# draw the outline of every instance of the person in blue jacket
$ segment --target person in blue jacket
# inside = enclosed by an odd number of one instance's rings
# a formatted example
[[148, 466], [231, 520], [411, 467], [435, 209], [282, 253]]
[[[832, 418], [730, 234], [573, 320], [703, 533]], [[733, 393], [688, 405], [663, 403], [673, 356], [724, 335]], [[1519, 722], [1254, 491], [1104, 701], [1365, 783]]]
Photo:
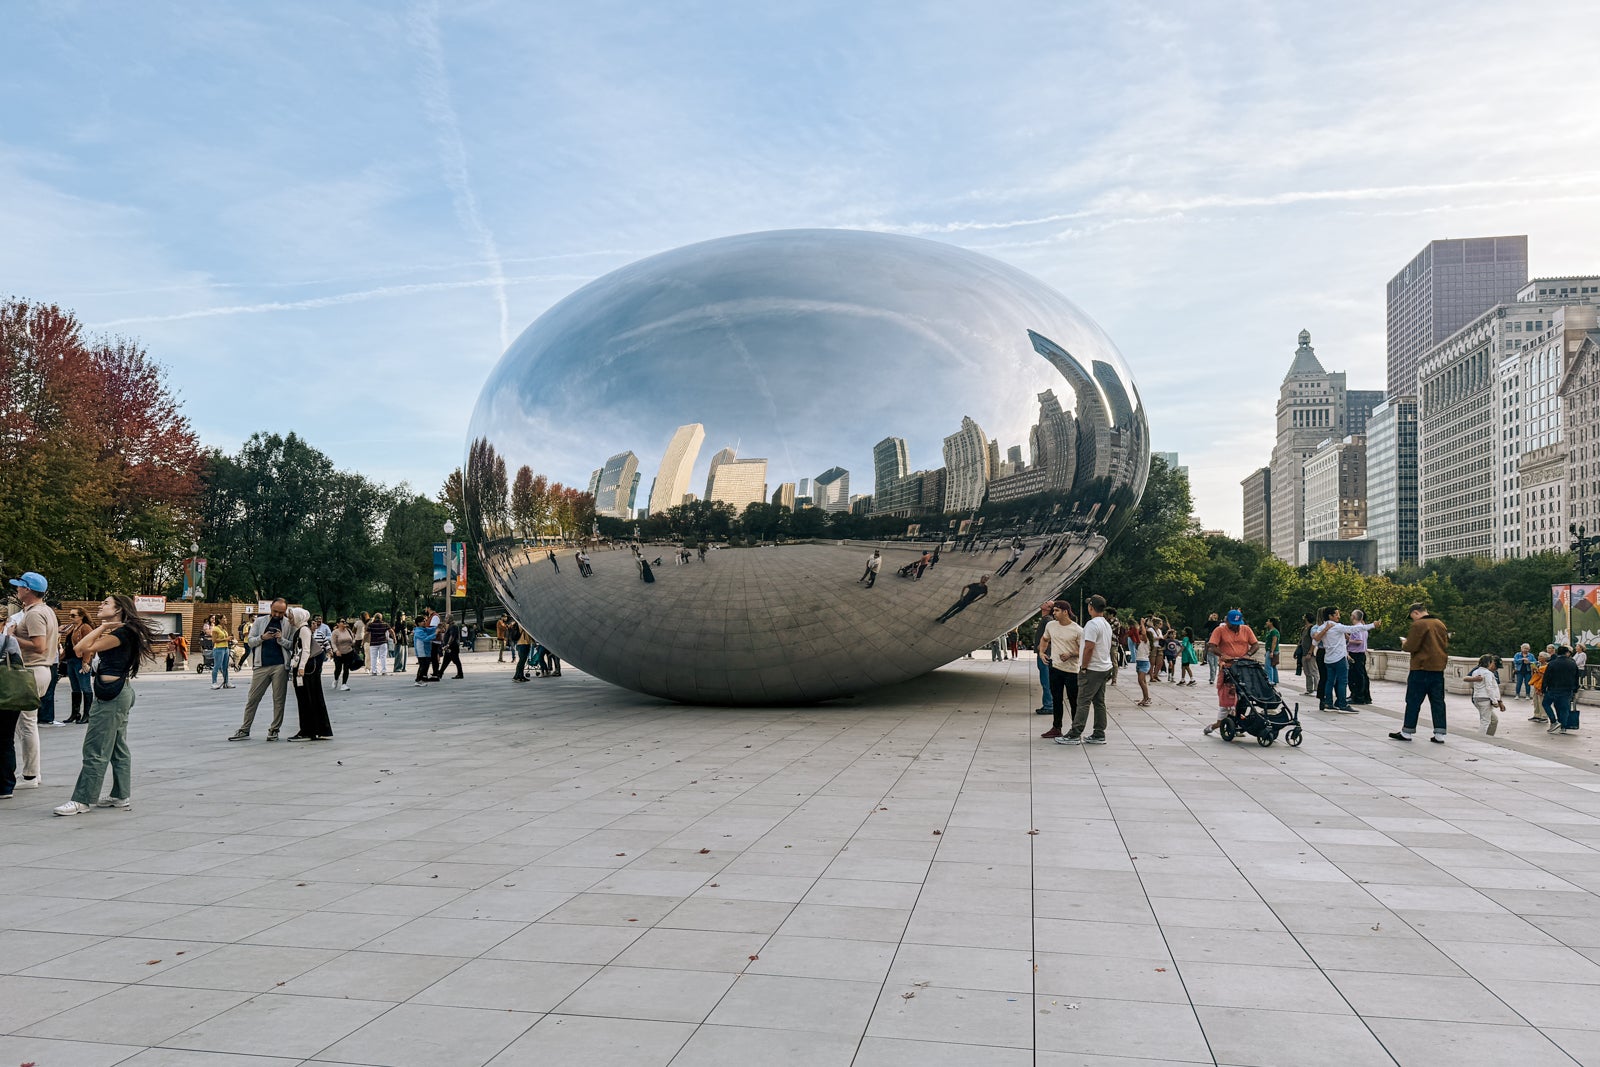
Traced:
[[428, 675], [432, 665], [433, 646], [439, 623], [439, 615], [430, 609], [425, 609], [418, 614], [413, 631], [413, 649], [417, 662], [417, 672], [414, 684], [419, 688], [428, 684]]

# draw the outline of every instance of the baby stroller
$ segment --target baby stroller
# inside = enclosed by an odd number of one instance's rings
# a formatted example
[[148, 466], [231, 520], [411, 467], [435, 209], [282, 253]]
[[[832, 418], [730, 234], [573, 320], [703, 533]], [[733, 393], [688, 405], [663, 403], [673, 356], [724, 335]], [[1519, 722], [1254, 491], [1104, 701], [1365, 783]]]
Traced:
[[1281, 732], [1291, 747], [1298, 747], [1303, 739], [1297, 704], [1291, 709], [1268, 680], [1264, 668], [1253, 659], [1240, 658], [1224, 669], [1236, 692], [1236, 705], [1233, 713], [1222, 718], [1219, 731], [1224, 741], [1231, 742], [1241, 733], [1251, 734], [1262, 747], [1272, 746]]

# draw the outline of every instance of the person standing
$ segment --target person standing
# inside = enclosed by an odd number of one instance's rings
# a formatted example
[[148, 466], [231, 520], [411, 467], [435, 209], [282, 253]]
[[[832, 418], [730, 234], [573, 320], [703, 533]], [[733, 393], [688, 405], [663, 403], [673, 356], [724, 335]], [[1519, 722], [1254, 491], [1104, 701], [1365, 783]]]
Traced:
[[1575, 700], [1579, 682], [1578, 666], [1568, 647], [1563, 645], [1558, 647], [1547, 665], [1544, 677], [1545, 700], [1550, 721], [1548, 732], [1565, 734], [1578, 731], [1578, 713]]
[[359, 649], [365, 647], [366, 631], [370, 617], [368, 613], [364, 612], [358, 617], [351, 620], [349, 628], [354, 639], [355, 647]]
[[1036, 662], [1042, 694], [1041, 704], [1034, 712], [1039, 715], [1053, 715], [1055, 710], [1050, 682], [1050, 661], [1044, 646], [1046, 629], [1053, 618], [1054, 605], [1053, 601], [1046, 601], [1041, 605], [1035, 638]]
[[393, 628], [394, 674], [404, 674], [406, 668], [406, 655], [411, 641], [411, 628], [406, 615], [398, 612]]
[[1340, 609], [1330, 606], [1322, 609], [1323, 621], [1313, 635], [1323, 649], [1325, 678], [1323, 690], [1332, 710], [1338, 713], [1356, 713], [1356, 709], [1349, 705], [1347, 690], [1349, 666], [1348, 636], [1358, 632], [1364, 634], [1374, 628], [1376, 624], [1358, 623], [1349, 625], [1342, 623]]
[[258, 706], [269, 687], [272, 691], [273, 717], [267, 737], [267, 741], [277, 741], [284, 716], [288, 688], [287, 657], [292, 636], [286, 621], [287, 603], [281, 596], [271, 603], [269, 615], [257, 617], [251, 626], [245, 643], [252, 660], [252, 675], [242, 722], [239, 728], [228, 741], [248, 740]]
[[[141, 661], [151, 655], [154, 634], [148, 623], [139, 616], [133, 599], [121, 594], [107, 597], [98, 608], [99, 624], [75, 646], [85, 663], [96, 654], [100, 658], [91, 678], [96, 699], [91, 711], [83, 743], [82, 766], [70, 800], [52, 810], [56, 816], [73, 816], [89, 812], [92, 807], [131, 809], [131, 754], [127, 740], [129, 715], [135, 702], [135, 689], [130, 680], [138, 674]], [[101, 799], [100, 794], [108, 764], [113, 780], [108, 798]]]
[[869, 589], [875, 584], [876, 577], [881, 565], [882, 559], [880, 550], [874, 550], [872, 554], [867, 560], [863, 574], [858, 580], [858, 584], [865, 583]]
[[1480, 658], [1476, 667], [1465, 677], [1472, 686], [1472, 701], [1480, 716], [1480, 725], [1486, 735], [1493, 736], [1498, 728], [1499, 721], [1496, 709], [1501, 712], [1505, 711], [1499, 684], [1499, 672], [1501, 665], [1499, 658], [1492, 654], [1485, 654]]
[[1141, 693], [1141, 698], [1135, 705], [1141, 707], [1148, 707], [1151, 703], [1148, 681], [1151, 667], [1150, 661], [1151, 651], [1147, 617], [1130, 624], [1127, 634], [1129, 652], [1135, 666], [1138, 685]]
[[1528, 643], [1523, 643], [1513, 657], [1514, 696], [1518, 698], [1531, 697], [1531, 679], [1533, 666], [1535, 661]]
[[1260, 644], [1252, 629], [1244, 623], [1243, 612], [1234, 608], [1227, 613], [1224, 623], [1213, 629], [1208, 645], [1208, 654], [1215, 653], [1220, 665], [1216, 687], [1219, 712], [1216, 721], [1203, 730], [1208, 735], [1219, 727], [1223, 718], [1234, 713], [1238, 703], [1237, 691], [1226, 669], [1237, 659], [1252, 656]]
[[1429, 700], [1434, 731], [1429, 741], [1442, 744], [1447, 731], [1444, 678], [1448, 657], [1449, 636], [1442, 621], [1430, 614], [1423, 603], [1411, 604], [1409, 614], [1413, 624], [1401, 644], [1410, 657], [1410, 668], [1407, 679], [1404, 719], [1401, 730], [1387, 735], [1393, 739], [1409, 742], [1414, 735], [1423, 699]]
[[340, 619], [332, 630], [329, 644], [331, 649], [334, 670], [332, 678], [335, 690], [349, 691], [348, 682], [356, 641], [352, 627], [345, 620]]
[[1581, 644], [1575, 644], [1573, 651], [1573, 660], [1578, 671], [1579, 679], [1578, 684], [1579, 688], [1590, 688], [1588, 677], [1588, 654], [1586, 648]]
[[[1068, 732], [1055, 739], [1055, 743], [1066, 745], [1092, 744], [1101, 745], [1106, 743], [1107, 710], [1105, 691], [1112, 674], [1112, 646], [1116, 639], [1105, 617], [1106, 603], [1103, 596], [1097, 594], [1088, 598], [1086, 606], [1091, 619], [1082, 629], [1077, 702]], [[1087, 738], [1083, 737], [1091, 706], [1094, 713], [1093, 731]]]
[[519, 624], [515, 624], [515, 663], [513, 681], [518, 682], [524, 682], [528, 681], [527, 670], [527, 664], [533, 648], [533, 636]]
[[20, 617], [10, 629], [20, 648], [24, 666], [33, 673], [41, 705], [20, 713], [16, 729], [17, 745], [22, 766], [17, 788], [36, 788], [42, 785], [39, 725], [43, 702], [49, 692], [58, 663], [60, 651], [60, 637], [55, 612], [45, 603], [43, 595], [49, 588], [44, 575], [30, 571], [11, 581], [22, 608]]
[[1202, 634], [1204, 638], [1204, 646], [1206, 650], [1206, 661], [1208, 668], [1208, 685], [1215, 685], [1219, 666], [1219, 659], [1211, 650], [1211, 635], [1219, 624], [1219, 615], [1214, 612], [1209, 614], [1207, 621], [1202, 625]]
[[1529, 721], [1541, 723], [1549, 721], [1550, 708], [1545, 693], [1544, 679], [1551, 656], [1547, 650], [1538, 654], [1530, 679], [1530, 690], [1535, 707], [1535, 713]]
[[1302, 628], [1297, 644], [1296, 657], [1301, 671], [1305, 678], [1305, 695], [1318, 694], [1320, 689], [1320, 675], [1318, 670], [1317, 647], [1312, 635], [1316, 625], [1315, 617], [1310, 612], [1303, 615]]
[[1269, 617], [1266, 621], [1267, 628], [1261, 637], [1265, 648], [1266, 670], [1268, 680], [1274, 687], [1279, 683], [1279, 665], [1281, 645], [1281, 635], [1276, 618]]
[[495, 623], [495, 633], [498, 645], [497, 656], [497, 663], [504, 663], [507, 635], [507, 626], [506, 619], [503, 614]]
[[[1368, 705], [1372, 703], [1369, 677], [1366, 664], [1369, 645], [1370, 632], [1365, 630], [1354, 630], [1346, 635], [1349, 664], [1349, 704], [1354, 705]], [[1365, 622], [1364, 612], [1354, 608], [1351, 613], [1351, 623], [1358, 625]]]
[[375, 613], [368, 625], [367, 631], [369, 671], [373, 677], [388, 674], [389, 627], [381, 613]]
[[418, 617], [412, 631], [413, 639], [413, 649], [417, 662], [417, 669], [414, 685], [418, 687], [425, 686], [429, 680], [437, 628], [437, 617], [427, 608]]
[[329, 715], [321, 682], [322, 669], [327, 655], [327, 649], [317, 641], [314, 632], [308, 624], [308, 612], [302, 608], [292, 608], [288, 614], [293, 633], [290, 664], [297, 705], [298, 730], [286, 740], [293, 742], [332, 739]]
[[1040, 736], [1053, 739], [1061, 737], [1065, 710], [1069, 708], [1076, 719], [1079, 674], [1081, 667], [1083, 629], [1074, 621], [1070, 604], [1066, 600], [1053, 604], [1052, 619], [1041, 627], [1040, 655], [1046, 658], [1053, 713], [1052, 727]]
[[1182, 673], [1178, 685], [1196, 686], [1197, 682], [1193, 674], [1193, 667], [1199, 663], [1199, 654], [1194, 646], [1193, 640], [1194, 636], [1191, 628], [1184, 627], [1180, 653], [1181, 657]]
[[436, 681], [443, 676], [445, 669], [454, 664], [456, 672], [454, 678], [461, 679], [463, 674], [460, 656], [461, 638], [461, 626], [451, 617], [447, 615], [440, 643], [442, 651], [433, 676]]
[[[233, 688], [230, 681], [229, 670], [231, 658], [231, 636], [220, 617], [214, 616], [209, 629], [209, 636], [212, 643], [212, 690]], [[219, 674], [221, 679], [220, 686], [218, 682]]]
[[78, 645], [94, 628], [81, 610], [74, 608], [68, 612], [68, 626], [61, 633], [61, 654], [60, 667], [71, 692], [71, 714], [65, 722], [69, 724], [86, 724], [93, 702], [92, 688], [88, 674], [82, 671], [84, 657]]

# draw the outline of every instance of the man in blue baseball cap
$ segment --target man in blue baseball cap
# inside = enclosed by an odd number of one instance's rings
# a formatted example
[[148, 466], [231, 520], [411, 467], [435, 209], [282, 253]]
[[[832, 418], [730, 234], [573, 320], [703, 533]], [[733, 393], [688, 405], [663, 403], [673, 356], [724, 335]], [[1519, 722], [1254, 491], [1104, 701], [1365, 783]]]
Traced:
[[[24, 666], [33, 672], [41, 700], [49, 691], [59, 655], [58, 625], [55, 613], [45, 603], [43, 595], [49, 588], [44, 575], [30, 571], [10, 581], [24, 610], [11, 630], [21, 648]], [[22, 766], [16, 788], [35, 788], [41, 785], [39, 725], [40, 707], [19, 713], [17, 736]]]
[[1245, 625], [1242, 611], [1234, 609], [1227, 612], [1224, 623], [1215, 628], [1208, 639], [1207, 652], [1217, 656], [1221, 670], [1217, 673], [1216, 686], [1219, 711], [1217, 721], [1205, 728], [1204, 733], [1209, 734], [1218, 727], [1225, 716], [1232, 713], [1237, 703], [1237, 694], [1226, 668], [1236, 659], [1252, 656], [1260, 644], [1252, 629]]

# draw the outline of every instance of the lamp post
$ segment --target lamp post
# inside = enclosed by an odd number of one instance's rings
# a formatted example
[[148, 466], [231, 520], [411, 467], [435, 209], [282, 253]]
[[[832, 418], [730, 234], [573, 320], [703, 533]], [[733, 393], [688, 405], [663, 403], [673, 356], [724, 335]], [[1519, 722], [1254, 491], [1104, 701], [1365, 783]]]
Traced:
[[192, 604], [197, 598], [198, 574], [198, 564], [197, 560], [198, 546], [197, 542], [192, 540], [190, 545], [191, 555], [189, 562], [189, 598]]
[[456, 529], [452, 520], [447, 519], [442, 528], [447, 536], [445, 557], [446, 568], [445, 606], [446, 610], [445, 614], [447, 623], [450, 617], [451, 605], [451, 597], [453, 590], [454, 580], [452, 572], [453, 556], [453, 543], [451, 539]]

